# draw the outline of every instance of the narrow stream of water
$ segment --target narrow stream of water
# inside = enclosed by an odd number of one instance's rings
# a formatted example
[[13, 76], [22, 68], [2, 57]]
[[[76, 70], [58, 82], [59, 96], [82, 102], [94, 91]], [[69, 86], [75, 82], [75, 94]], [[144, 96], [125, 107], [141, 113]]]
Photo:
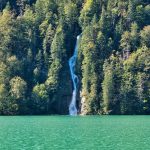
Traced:
[[74, 116], [77, 115], [76, 100], [77, 92], [78, 78], [76, 74], [75, 73], [75, 68], [77, 56], [79, 43], [80, 39], [80, 35], [76, 37], [78, 38], [77, 39], [74, 52], [73, 56], [69, 59], [69, 64], [71, 76], [73, 83], [73, 92], [71, 102], [69, 106], [69, 114]]

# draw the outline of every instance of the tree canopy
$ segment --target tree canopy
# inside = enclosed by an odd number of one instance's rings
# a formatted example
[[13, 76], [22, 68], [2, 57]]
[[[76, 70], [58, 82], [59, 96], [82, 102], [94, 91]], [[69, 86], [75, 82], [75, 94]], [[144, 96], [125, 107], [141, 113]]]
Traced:
[[79, 82], [77, 98], [77, 109], [83, 114], [150, 114], [150, 2], [147, 0], [91, 0], [21, 0], [14, 1], [10, 0], [0, 0], [0, 114], [6, 115], [21, 114], [68, 114], [68, 109], [72, 94], [73, 87], [68, 62], [69, 58], [73, 55], [77, 36], [81, 33], [81, 38], [78, 51], [77, 65], [75, 66], [76, 72], [79, 78]]

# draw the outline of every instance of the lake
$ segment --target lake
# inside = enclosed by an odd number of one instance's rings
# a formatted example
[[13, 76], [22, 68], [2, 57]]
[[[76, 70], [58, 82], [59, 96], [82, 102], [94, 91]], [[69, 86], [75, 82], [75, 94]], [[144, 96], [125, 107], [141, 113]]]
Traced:
[[6, 117], [0, 117], [0, 150], [150, 150], [150, 116], [86, 116], [84, 117], [80, 116], [76, 117], [64, 116], [10, 116]]

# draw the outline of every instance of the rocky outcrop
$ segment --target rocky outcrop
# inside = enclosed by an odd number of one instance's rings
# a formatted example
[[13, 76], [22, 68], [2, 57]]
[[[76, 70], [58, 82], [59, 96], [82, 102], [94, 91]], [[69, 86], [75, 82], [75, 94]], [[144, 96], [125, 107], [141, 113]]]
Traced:
[[80, 104], [81, 108], [79, 109], [81, 109], [80, 114], [82, 115], [86, 115], [88, 113], [87, 110], [87, 106], [86, 102], [87, 104], [86, 100], [86, 96], [81, 92], [80, 93], [80, 100], [81, 100]]
[[52, 113], [57, 114], [65, 115], [69, 114], [69, 105], [71, 101], [73, 87], [72, 89], [72, 82], [70, 74], [69, 67], [68, 63], [66, 61], [66, 65], [65, 65], [63, 70], [61, 74], [61, 79], [59, 87], [56, 94], [54, 95], [53, 100], [54, 98], [54, 103], [52, 105]]

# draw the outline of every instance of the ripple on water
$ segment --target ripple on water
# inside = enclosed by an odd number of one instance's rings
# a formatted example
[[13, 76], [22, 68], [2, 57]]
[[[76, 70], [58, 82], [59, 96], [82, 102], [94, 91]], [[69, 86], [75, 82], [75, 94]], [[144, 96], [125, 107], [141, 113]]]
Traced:
[[95, 116], [80, 117], [58, 116], [33, 116], [19, 117], [0, 117], [0, 150], [100, 150], [148, 150], [150, 141], [150, 117], [148, 116]]

